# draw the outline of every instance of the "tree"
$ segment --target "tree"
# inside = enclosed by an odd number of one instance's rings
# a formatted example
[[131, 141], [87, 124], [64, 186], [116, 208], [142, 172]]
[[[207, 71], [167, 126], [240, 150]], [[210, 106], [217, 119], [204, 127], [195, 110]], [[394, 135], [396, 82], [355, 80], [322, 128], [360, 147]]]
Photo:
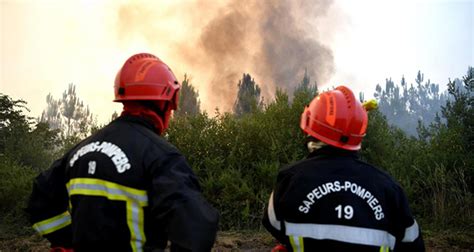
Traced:
[[386, 80], [385, 88], [377, 84], [374, 96], [379, 102], [379, 109], [386, 117], [389, 123], [402, 129], [411, 136], [417, 136], [419, 127], [428, 125], [435, 120], [437, 113], [441, 112], [441, 106], [447, 101], [447, 94], [439, 92], [439, 85], [431, 83], [429, 79], [423, 83], [424, 79], [424, 75], [419, 71], [415, 79], [416, 85], [412, 84], [408, 85], [403, 75], [400, 82], [400, 86], [394, 83], [391, 78]]
[[296, 87], [293, 93], [293, 98], [294, 106], [299, 106], [303, 108], [305, 106], [309, 104], [309, 103], [318, 93], [317, 83], [315, 81], [313, 85], [310, 84], [310, 77], [307, 73], [307, 70], [305, 69], [304, 75], [302, 80]]
[[310, 83], [311, 78], [310, 77], [307, 72], [307, 69], [305, 69], [304, 75], [302, 80], [301, 81], [296, 87], [294, 91], [294, 96], [298, 96], [301, 93], [308, 93], [311, 99], [318, 94], [318, 90], [316, 81], [312, 86]]
[[8, 237], [10, 234], [17, 237], [19, 233], [25, 234], [25, 228], [28, 224], [27, 218], [24, 213], [24, 205], [31, 190], [32, 180], [39, 171], [43, 170], [49, 165], [52, 159], [51, 145], [52, 147], [55, 137], [55, 132], [52, 131], [43, 124], [38, 124], [33, 127], [34, 122], [31, 118], [25, 115], [28, 110], [26, 102], [21, 100], [15, 100], [6, 95], [0, 93], [0, 200], [0, 227], [4, 237]]
[[61, 103], [59, 100], [55, 100], [51, 94], [49, 93], [46, 98], [47, 105], [47, 109], [43, 111], [41, 116], [40, 119], [41, 122], [47, 122], [52, 129], [60, 129], [61, 127]]
[[197, 115], [200, 111], [200, 106], [199, 93], [190, 82], [189, 78], [185, 73], [184, 78], [180, 92], [180, 95], [178, 108], [175, 112], [175, 116], [184, 116], [188, 115], [192, 116]]
[[465, 140], [465, 144], [468, 150], [472, 150], [474, 143], [474, 68], [469, 66], [466, 76], [463, 77], [463, 81], [464, 85], [460, 85], [461, 81], [457, 79], [454, 81], [449, 80], [448, 89], [449, 94], [453, 96], [454, 100], [448, 101], [442, 109], [442, 114], [447, 120], [447, 127], [455, 127], [461, 129]]
[[260, 96], [261, 92], [260, 87], [256, 84], [254, 80], [250, 75], [244, 73], [242, 78], [238, 84], [238, 92], [236, 100], [234, 104], [233, 110], [236, 115], [241, 116], [245, 114], [252, 113], [261, 110], [263, 106], [263, 102]]
[[28, 117], [24, 115], [24, 110], [29, 111], [26, 107], [26, 102], [22, 100], [13, 100], [8, 96], [0, 93], [0, 154], [4, 155], [10, 139], [16, 135], [20, 136], [24, 134], [29, 131], [30, 121]]
[[66, 137], [70, 137], [74, 134], [72, 133], [87, 134], [89, 129], [90, 125], [88, 125], [91, 114], [89, 110], [88, 106], [84, 106], [83, 102], [79, 100], [76, 93], [74, 84], [70, 83], [67, 90], [64, 91], [61, 102], [61, 113], [65, 120], [67, 129], [66, 133]]
[[[451, 130], [459, 133], [455, 135], [459, 138], [459, 148], [457, 154], [460, 154], [460, 150], [467, 155], [461, 159], [468, 167], [470, 178], [474, 177], [474, 159], [472, 155], [472, 150], [474, 147], [474, 68], [469, 66], [466, 76], [463, 77], [463, 85], [459, 85], [459, 81], [449, 81], [448, 86], [448, 93], [455, 99], [447, 101], [445, 106], [442, 107], [442, 115], [446, 120], [446, 127]], [[471, 189], [474, 189], [474, 182], [470, 184]], [[437, 128], [443, 127], [439, 123]]]
[[61, 99], [55, 100], [51, 94], [46, 97], [47, 105], [46, 109], [44, 110], [40, 119], [41, 122], [46, 122], [53, 129], [59, 129], [62, 137], [64, 141], [71, 142], [69, 141], [75, 142], [79, 139], [83, 138], [90, 134], [92, 129], [96, 127], [96, 122], [88, 107], [80, 100], [76, 93], [76, 89], [74, 84], [70, 83], [67, 88], [63, 93]]
[[57, 131], [52, 130], [43, 123], [36, 123], [30, 118], [25, 115], [25, 111], [29, 111], [24, 101], [20, 100], [14, 100], [6, 95], [0, 94], [0, 158], [4, 158], [25, 166], [31, 167], [37, 170], [45, 169], [50, 163], [55, 155], [52, 151], [57, 143]]
[[472, 206], [474, 202], [473, 194], [474, 186], [473, 178], [474, 174], [474, 157], [472, 153], [474, 142], [474, 99], [473, 95], [474, 69], [469, 66], [467, 74], [463, 79], [464, 85], [459, 79], [449, 80], [448, 86], [449, 98], [442, 107], [441, 114], [429, 127], [421, 126], [423, 151], [423, 155], [415, 156], [413, 167], [418, 172], [417, 177], [421, 177], [416, 188], [416, 194], [421, 196], [425, 215], [430, 217], [438, 228], [444, 228], [454, 225], [461, 227], [474, 221], [474, 212]]

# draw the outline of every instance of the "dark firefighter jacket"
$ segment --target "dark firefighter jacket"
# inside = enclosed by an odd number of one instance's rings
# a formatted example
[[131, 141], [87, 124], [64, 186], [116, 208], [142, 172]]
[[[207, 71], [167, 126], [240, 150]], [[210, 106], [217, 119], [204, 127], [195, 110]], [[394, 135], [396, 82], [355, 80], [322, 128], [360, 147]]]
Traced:
[[402, 189], [390, 176], [370, 165], [358, 160], [355, 152], [327, 146], [310, 154], [308, 158], [281, 170], [278, 175], [276, 185], [270, 197], [269, 203], [264, 213], [263, 224], [270, 233], [291, 251], [415, 251], [424, 251], [424, 245], [418, 225], [410, 212], [407, 200]]
[[197, 251], [210, 251], [215, 239], [218, 221], [218, 212], [203, 198], [196, 176], [178, 150], [161, 137], [153, 132], [153, 126], [141, 117], [121, 116], [98, 132], [80, 143], [59, 160], [55, 161], [50, 169], [40, 174], [35, 180], [27, 209], [34, 229], [49, 240], [53, 246], [72, 247], [77, 251], [146, 251], [150, 248], [164, 248], [168, 240], [172, 243], [172, 247]]

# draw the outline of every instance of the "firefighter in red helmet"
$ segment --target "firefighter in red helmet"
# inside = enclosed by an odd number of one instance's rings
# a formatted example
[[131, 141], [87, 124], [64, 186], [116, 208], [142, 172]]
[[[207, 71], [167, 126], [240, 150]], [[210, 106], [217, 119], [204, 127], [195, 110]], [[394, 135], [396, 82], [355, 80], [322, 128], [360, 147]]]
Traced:
[[376, 252], [401, 251], [424, 251], [424, 246], [419, 227], [412, 215], [405, 195], [400, 185], [384, 172], [358, 159], [357, 154], [366, 131], [368, 119], [366, 110], [374, 103], [369, 103], [364, 106], [356, 100], [351, 90], [343, 85], [333, 90], [322, 93], [314, 98], [301, 115], [300, 127], [308, 137], [307, 146], [309, 153], [307, 158], [283, 168], [277, 176], [277, 181], [264, 213], [263, 226], [289, 251], [372, 251]]
[[180, 85], [170, 68], [156, 56], [142, 52], [129, 58], [118, 73], [115, 80], [115, 101], [123, 103], [123, 111], [121, 116], [71, 149], [61, 158], [53, 163], [50, 169], [40, 174], [35, 180], [27, 209], [34, 229], [49, 240], [53, 251], [163, 251], [169, 242], [171, 246], [171, 251], [210, 251], [214, 243], [218, 221], [218, 212], [203, 198], [197, 178], [181, 153], [161, 136], [167, 128], [171, 113], [177, 107]]

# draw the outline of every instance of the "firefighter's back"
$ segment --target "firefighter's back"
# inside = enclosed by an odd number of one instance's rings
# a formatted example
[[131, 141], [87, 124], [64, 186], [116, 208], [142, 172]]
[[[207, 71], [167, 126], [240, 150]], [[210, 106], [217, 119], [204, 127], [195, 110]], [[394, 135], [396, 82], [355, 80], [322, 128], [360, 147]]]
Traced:
[[401, 189], [398, 185], [389, 175], [370, 165], [358, 160], [355, 152], [336, 149], [328, 146], [307, 159], [292, 165], [280, 172], [274, 195], [274, 209], [277, 219], [281, 220], [281, 225], [288, 237], [290, 245], [296, 250], [303, 247], [307, 251], [359, 251], [387, 251], [395, 249], [396, 240], [403, 240], [406, 222], [413, 221], [410, 217], [404, 215], [405, 209], [401, 209], [398, 204], [403, 196]]
[[70, 201], [72, 224], [73, 242], [77, 248], [81, 248], [85, 251], [102, 247], [124, 251], [134, 250], [138, 247], [142, 247], [145, 241], [144, 219], [147, 214], [147, 207], [149, 202], [147, 191], [151, 185], [151, 178], [148, 167], [163, 155], [174, 153], [175, 149], [160, 137], [138, 123], [125, 117], [115, 121], [84, 141], [70, 152], [66, 169], [69, 180], [67, 185]]

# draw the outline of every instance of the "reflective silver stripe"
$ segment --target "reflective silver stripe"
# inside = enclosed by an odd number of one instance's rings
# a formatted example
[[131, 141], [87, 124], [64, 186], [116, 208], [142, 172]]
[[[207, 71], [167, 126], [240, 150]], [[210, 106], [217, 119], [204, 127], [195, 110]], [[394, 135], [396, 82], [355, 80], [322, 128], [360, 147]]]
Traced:
[[393, 250], [396, 242], [396, 238], [388, 232], [381, 230], [367, 228], [355, 227], [341, 225], [319, 224], [306, 224], [285, 222], [286, 230], [286, 235], [300, 236], [305, 237], [322, 240], [323, 239], [328, 239], [343, 242], [350, 243], [380, 247], [384, 245], [389, 247]]
[[69, 191], [73, 191], [77, 189], [95, 190], [107, 192], [107, 194], [112, 195], [125, 196], [130, 199], [139, 202], [141, 205], [144, 204], [146, 205], [148, 201], [147, 195], [139, 195], [133, 194], [124, 190], [119, 189], [115, 188], [110, 188], [106, 186], [97, 184], [85, 184], [80, 183], [76, 184], [72, 184], [68, 187]]
[[142, 237], [142, 232], [139, 225], [140, 221], [140, 208], [138, 204], [132, 202], [128, 202], [130, 203], [127, 203], [127, 209], [128, 213], [127, 214], [127, 218], [131, 218], [131, 223], [129, 223], [129, 225], [132, 230], [131, 229], [132, 250], [135, 251], [142, 251], [142, 246], [145, 242], [145, 237]]
[[273, 191], [270, 196], [270, 197], [268, 205], [268, 214], [269, 220], [271, 224], [275, 229], [280, 230], [281, 230], [281, 222], [276, 219], [276, 217], [273, 204]]
[[48, 234], [60, 229], [70, 224], [71, 224], [71, 217], [67, 211], [66, 212], [48, 219], [34, 224], [33, 227], [36, 231], [42, 235]]
[[411, 226], [405, 229], [405, 234], [403, 240], [402, 238], [402, 242], [412, 242], [418, 238], [419, 234], [419, 227], [416, 221], [417, 220], [414, 220], [414, 224]]

